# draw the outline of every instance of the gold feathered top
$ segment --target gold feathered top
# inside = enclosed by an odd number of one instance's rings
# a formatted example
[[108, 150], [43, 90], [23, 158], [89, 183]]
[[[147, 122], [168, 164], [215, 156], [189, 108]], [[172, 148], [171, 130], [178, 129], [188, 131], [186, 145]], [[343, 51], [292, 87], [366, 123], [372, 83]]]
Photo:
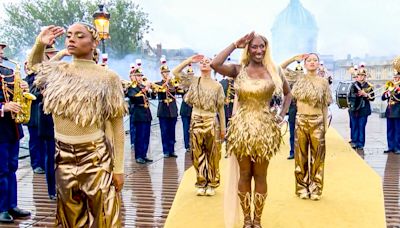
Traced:
[[220, 83], [210, 78], [200, 77], [193, 77], [192, 82], [187, 93], [184, 98], [185, 102], [195, 107], [201, 108], [203, 110], [211, 112], [217, 112], [219, 108], [224, 106], [224, 98], [225, 98], [223, 89]]
[[288, 68], [287, 67], [284, 72], [285, 77], [291, 89], [293, 87], [294, 83], [298, 81], [300, 78], [304, 76], [304, 73], [300, 71], [295, 71]]
[[42, 63], [38, 74], [34, 82], [39, 89], [43, 90], [44, 104], [44, 112], [63, 117], [72, 121], [79, 126], [85, 127], [95, 124], [102, 127], [105, 121], [112, 118], [121, 117], [127, 113], [127, 107], [124, 98], [123, 89], [117, 74], [110, 70], [96, 64], [91, 60], [74, 59], [72, 63], [60, 62], [52, 62]]
[[317, 76], [304, 75], [306, 76], [300, 78], [293, 86], [292, 93], [294, 98], [299, 101], [306, 103], [316, 108], [323, 108], [328, 106], [332, 101], [332, 97], [327, 79]]

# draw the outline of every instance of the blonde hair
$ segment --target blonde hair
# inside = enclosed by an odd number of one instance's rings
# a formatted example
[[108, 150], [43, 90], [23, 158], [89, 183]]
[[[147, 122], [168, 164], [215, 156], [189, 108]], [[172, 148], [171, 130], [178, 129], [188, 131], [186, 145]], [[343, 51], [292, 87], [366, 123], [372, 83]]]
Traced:
[[243, 50], [241, 58], [240, 63], [243, 67], [248, 65], [250, 61], [249, 48], [249, 46], [254, 39], [254, 38], [258, 37], [262, 39], [265, 43], [266, 47], [264, 58], [262, 62], [263, 65], [267, 70], [270, 74], [275, 85], [275, 89], [274, 93], [277, 94], [281, 94], [283, 90], [283, 83], [281, 78], [280, 73], [276, 65], [272, 59], [271, 54], [271, 50], [270, 45], [266, 37], [258, 34], [254, 36], [254, 37], [245, 47]]

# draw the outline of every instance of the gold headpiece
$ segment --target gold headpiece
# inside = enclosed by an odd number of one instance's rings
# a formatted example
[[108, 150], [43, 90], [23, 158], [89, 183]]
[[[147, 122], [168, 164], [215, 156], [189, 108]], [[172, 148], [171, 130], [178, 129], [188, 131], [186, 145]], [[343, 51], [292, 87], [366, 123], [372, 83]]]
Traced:
[[143, 75], [141, 68], [136, 68], [133, 70], [133, 74], [136, 75]]
[[169, 67], [165, 64], [163, 65], [161, 65], [160, 70], [162, 72], [170, 72]]
[[193, 74], [194, 72], [192, 67], [191, 64], [189, 64], [187, 69], [186, 72], [188, 74]]

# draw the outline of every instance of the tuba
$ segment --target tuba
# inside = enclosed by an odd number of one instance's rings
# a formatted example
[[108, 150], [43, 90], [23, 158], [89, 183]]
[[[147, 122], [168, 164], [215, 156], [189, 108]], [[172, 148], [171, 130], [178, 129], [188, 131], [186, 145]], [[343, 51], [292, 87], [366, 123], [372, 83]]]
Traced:
[[5, 60], [15, 65], [14, 78], [14, 79], [13, 102], [17, 103], [21, 105], [21, 111], [15, 114], [11, 114], [16, 123], [20, 124], [24, 124], [28, 123], [30, 119], [31, 109], [31, 105], [33, 100], [36, 100], [36, 96], [28, 92], [24, 92], [22, 88], [20, 87], [22, 79], [21, 80], [20, 71], [20, 67], [19, 63], [13, 60], [11, 60], [5, 57], [1, 57]]

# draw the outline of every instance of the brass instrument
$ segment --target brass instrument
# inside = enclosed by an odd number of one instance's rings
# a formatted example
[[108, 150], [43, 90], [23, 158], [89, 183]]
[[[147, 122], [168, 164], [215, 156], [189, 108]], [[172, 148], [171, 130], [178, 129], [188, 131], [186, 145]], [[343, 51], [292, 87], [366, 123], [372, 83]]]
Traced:
[[31, 113], [31, 108], [32, 100], [37, 100], [36, 96], [28, 92], [23, 92], [25, 91], [21, 88], [21, 84], [22, 80], [20, 74], [20, 66], [18, 62], [14, 60], [11, 60], [5, 57], [1, 57], [5, 60], [15, 65], [14, 78], [14, 79], [13, 102], [17, 103], [21, 106], [21, 110], [17, 113], [16, 114], [12, 113], [12, 117], [15, 121], [16, 123], [21, 124], [25, 124], [29, 122]]
[[124, 91], [126, 91], [130, 88], [136, 88], [137, 86], [137, 81], [121, 80], [122, 86]]
[[393, 92], [395, 88], [396, 87], [394, 86], [399, 84], [399, 82], [387, 81], [385, 84], [385, 90], [391, 92]]
[[[400, 81], [394, 82], [390, 80], [385, 83], [385, 86], [383, 86], [375, 91], [372, 92], [375, 92], [375, 96], [372, 98], [374, 98], [379, 94], [376, 92], [380, 91], [378, 92], [383, 91], [381, 92], [386, 91], [393, 92], [397, 85], [398, 86], [400, 83]], [[373, 93], [371, 92], [369, 92], [368, 95], [369, 96]]]
[[161, 85], [159, 85], [155, 83], [151, 83], [151, 88], [154, 92], [158, 93], [159, 92], [166, 92], [166, 87]]
[[180, 84], [180, 79], [179, 79], [175, 77], [170, 80], [171, 84], [175, 87], [178, 87]]

